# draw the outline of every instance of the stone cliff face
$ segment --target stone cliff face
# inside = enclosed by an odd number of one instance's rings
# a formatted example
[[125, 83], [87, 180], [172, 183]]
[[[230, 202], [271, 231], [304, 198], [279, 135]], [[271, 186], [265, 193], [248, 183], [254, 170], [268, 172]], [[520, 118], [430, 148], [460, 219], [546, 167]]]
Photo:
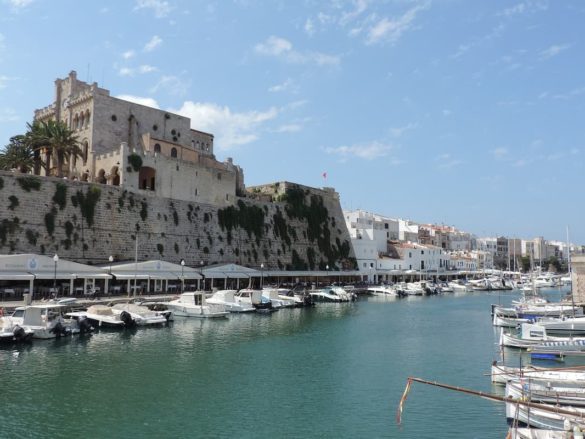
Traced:
[[310, 188], [288, 183], [284, 183], [276, 196], [263, 197], [264, 201], [241, 198], [233, 205], [223, 207], [155, 197], [147, 191], [131, 192], [121, 187], [86, 183], [61, 179], [0, 172], [0, 254], [23, 253], [58, 254], [63, 258], [84, 263], [105, 263], [111, 254], [116, 261], [133, 260], [138, 239], [138, 259], [163, 259], [174, 263], [184, 259], [187, 265], [196, 266], [202, 261], [208, 264], [230, 262], [258, 268], [262, 262], [266, 269], [299, 270], [350, 268], [355, 268], [355, 257], [336, 192]]

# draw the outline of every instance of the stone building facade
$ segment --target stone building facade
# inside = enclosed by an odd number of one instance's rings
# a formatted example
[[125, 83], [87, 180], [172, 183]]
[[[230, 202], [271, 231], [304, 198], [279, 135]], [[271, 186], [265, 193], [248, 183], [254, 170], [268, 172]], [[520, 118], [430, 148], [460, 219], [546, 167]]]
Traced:
[[[89, 84], [77, 79], [76, 71], [71, 71], [67, 78], [55, 80], [55, 100], [51, 105], [35, 111], [34, 120], [39, 121], [58, 120], [64, 122], [79, 138], [82, 155], [65, 164], [64, 175], [71, 179], [125, 187], [129, 189], [153, 192], [158, 196], [205, 203], [224, 204], [234, 203], [237, 194], [245, 192], [243, 170], [229, 159], [224, 162], [216, 161], [214, 154], [214, 138], [211, 134], [192, 129], [190, 118], [112, 97], [108, 90], [98, 87], [97, 83]], [[55, 175], [54, 165], [47, 150], [43, 158], [48, 165], [46, 175]]]

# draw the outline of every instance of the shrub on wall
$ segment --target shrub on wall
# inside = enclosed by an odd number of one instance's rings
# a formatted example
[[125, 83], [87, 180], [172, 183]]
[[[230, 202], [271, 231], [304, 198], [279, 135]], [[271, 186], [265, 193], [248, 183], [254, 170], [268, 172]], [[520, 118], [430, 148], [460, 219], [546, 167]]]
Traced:
[[19, 205], [19, 201], [17, 197], [13, 195], [12, 194], [9, 198], [10, 204], [8, 207], [8, 209], [13, 210]]
[[37, 191], [41, 188], [41, 180], [35, 177], [28, 176], [26, 177], [19, 177], [17, 178], [17, 182], [24, 191], [29, 192], [33, 189]]
[[56, 188], [55, 193], [53, 197], [53, 202], [54, 202], [59, 206], [60, 210], [62, 210], [66, 207], [67, 199], [67, 186], [63, 183], [60, 182], [56, 183]]
[[2, 190], [4, 186], [4, 181], [2, 177], [0, 177], [0, 190]]
[[161, 256], [162, 254], [163, 256], [164, 248], [162, 244], [157, 244], [157, 250]]
[[85, 194], [80, 190], [77, 193], [75, 197], [72, 197], [72, 204], [75, 206], [79, 205], [81, 212], [82, 216], [86, 221], [89, 227], [92, 227], [94, 223], [95, 208], [100, 198], [101, 194], [100, 188], [96, 186], [93, 186], [89, 188]]
[[148, 205], [145, 201], [142, 201], [141, 204], [141, 208], [140, 215], [142, 220], [144, 221], [147, 219], [148, 213], [148, 209], [147, 211]]
[[47, 232], [50, 236], [53, 236], [54, 231], [55, 227], [55, 217], [57, 213], [56, 209], [53, 207], [49, 213], [45, 214], [44, 220]]
[[3, 219], [0, 223], [0, 241], [3, 247], [6, 244], [7, 238], [17, 232], [20, 228], [20, 222], [18, 218], [14, 216], [13, 220]]
[[135, 172], [138, 172], [142, 166], [143, 165], [143, 161], [140, 155], [136, 154], [137, 153], [133, 153], [128, 156], [128, 161], [130, 165]]

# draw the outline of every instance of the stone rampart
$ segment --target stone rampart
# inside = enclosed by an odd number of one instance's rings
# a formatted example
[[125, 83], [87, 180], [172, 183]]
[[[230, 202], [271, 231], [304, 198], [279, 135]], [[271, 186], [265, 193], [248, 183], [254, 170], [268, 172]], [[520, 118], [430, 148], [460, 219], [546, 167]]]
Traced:
[[139, 260], [156, 259], [178, 262], [183, 258], [188, 266], [229, 262], [258, 268], [262, 262], [267, 269], [294, 269], [355, 268], [355, 258], [337, 194], [331, 190], [320, 190], [283, 182], [286, 188], [271, 202], [240, 198], [232, 205], [225, 207], [156, 197], [149, 191], [130, 191], [121, 187], [6, 172], [0, 172], [0, 254], [21, 253], [58, 254], [62, 258], [85, 263], [106, 263], [111, 254], [116, 261], [133, 260], [137, 237]]

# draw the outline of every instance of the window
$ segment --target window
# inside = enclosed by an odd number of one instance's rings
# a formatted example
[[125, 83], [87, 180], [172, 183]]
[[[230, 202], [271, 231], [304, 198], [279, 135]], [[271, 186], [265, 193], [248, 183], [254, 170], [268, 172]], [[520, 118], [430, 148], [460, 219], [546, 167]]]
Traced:
[[114, 113], [111, 117], [111, 119], [114, 123], [115, 122], [117, 121], [117, 117]]
[[154, 146], [154, 152], [156, 153], [160, 153], [161, 151], [161, 145], [157, 143]]
[[177, 149], [173, 147], [171, 150], [171, 157], [173, 158], [177, 158]]
[[221, 173], [218, 173], [217, 175], [217, 179], [220, 180], [221, 180]]

